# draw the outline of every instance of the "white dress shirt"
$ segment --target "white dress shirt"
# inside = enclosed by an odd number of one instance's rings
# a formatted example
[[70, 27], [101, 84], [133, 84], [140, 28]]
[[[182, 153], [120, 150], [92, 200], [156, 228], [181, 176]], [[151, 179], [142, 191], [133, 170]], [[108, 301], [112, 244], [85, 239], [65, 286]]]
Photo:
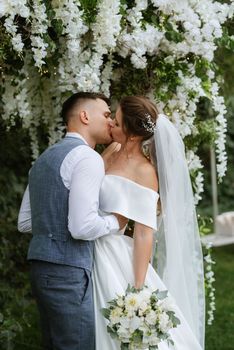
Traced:
[[[67, 154], [62, 163], [60, 169], [60, 175], [65, 186], [69, 191], [68, 220], [68, 228], [73, 238], [87, 240], [93, 240], [104, 235], [117, 232], [119, 228], [119, 224], [117, 218], [113, 215], [99, 216], [99, 193], [102, 181], [105, 174], [103, 158], [89, 146], [81, 145], [74, 148]], [[31, 232], [31, 212], [29, 190], [27, 185], [23, 198], [20, 209], [18, 220], [18, 230], [21, 232]], [[80, 138], [87, 144], [83, 137], [79, 134], [70, 132], [65, 135]]]

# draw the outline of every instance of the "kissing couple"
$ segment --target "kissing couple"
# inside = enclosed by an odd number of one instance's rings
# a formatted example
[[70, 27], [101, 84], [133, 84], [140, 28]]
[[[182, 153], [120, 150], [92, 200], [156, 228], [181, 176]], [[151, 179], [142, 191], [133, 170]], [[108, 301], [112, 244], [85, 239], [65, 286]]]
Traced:
[[[183, 142], [176, 128], [165, 115], [159, 114], [156, 105], [144, 96], [130, 96], [122, 98], [116, 110], [115, 119], [111, 119], [110, 103], [106, 96], [96, 93], [80, 92], [74, 94], [63, 103], [62, 117], [66, 125], [66, 134], [64, 138], [44, 151], [34, 163], [29, 173], [29, 183], [24, 194], [18, 218], [18, 229], [22, 232], [33, 232], [28, 252], [32, 290], [40, 313], [43, 350], [120, 350], [120, 343], [111, 337], [106, 328], [106, 321], [100, 311], [111, 299], [124, 294], [128, 284], [138, 289], [146, 285], [150, 291], [168, 289], [171, 303], [180, 322], [179, 326], [170, 331], [174, 346], [162, 340], [158, 345], [159, 350], [204, 350], [204, 296], [203, 261], [192, 190]], [[129, 219], [134, 222], [133, 238], [124, 234]], [[96, 144], [110, 144], [100, 156], [94, 149]], [[156, 236], [156, 270], [151, 264]], [[157, 206], [161, 208], [157, 219]]]

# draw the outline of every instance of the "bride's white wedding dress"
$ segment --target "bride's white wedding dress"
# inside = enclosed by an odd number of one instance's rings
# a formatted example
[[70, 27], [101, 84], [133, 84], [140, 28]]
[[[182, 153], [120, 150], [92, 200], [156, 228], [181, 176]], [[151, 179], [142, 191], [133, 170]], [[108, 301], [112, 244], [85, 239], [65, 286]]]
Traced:
[[[133, 239], [127, 236], [123, 235], [124, 229], [121, 232], [101, 237], [95, 241], [93, 279], [96, 327], [96, 350], [120, 350], [120, 345], [116, 340], [112, 339], [106, 329], [107, 321], [100, 312], [100, 308], [107, 307], [107, 302], [119, 295], [124, 294], [128, 284], [134, 285], [133, 258]], [[156, 214], [157, 202], [159, 197], [158, 193], [123, 177], [115, 175], [105, 175], [100, 192], [100, 208], [103, 214], [113, 212], [118, 213], [130, 219], [156, 229]], [[174, 309], [181, 323], [178, 327], [170, 331], [174, 343], [174, 347], [162, 341], [159, 345], [159, 350], [202, 350], [202, 348], [173, 299]], [[149, 264], [147, 273], [145, 283], [152, 291], [158, 289], [163, 290], [167, 289], [153, 267]]]

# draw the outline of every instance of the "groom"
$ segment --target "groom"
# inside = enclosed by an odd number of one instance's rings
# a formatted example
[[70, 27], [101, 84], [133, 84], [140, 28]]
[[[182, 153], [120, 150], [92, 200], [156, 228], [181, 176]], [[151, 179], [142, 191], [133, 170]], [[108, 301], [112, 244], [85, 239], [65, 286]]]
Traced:
[[93, 258], [93, 240], [99, 237], [115, 231], [126, 223], [119, 216], [109, 215], [102, 217], [98, 216], [99, 191], [104, 174], [104, 165], [101, 156], [93, 149], [97, 143], [111, 143], [111, 114], [108, 104], [108, 100], [103, 94], [80, 92], [73, 95], [64, 102], [62, 110], [62, 116], [67, 126], [66, 138], [50, 147], [38, 158], [31, 168], [29, 176], [29, 185], [24, 194], [18, 218], [18, 229], [22, 232], [32, 231], [33, 234], [28, 251], [28, 259], [31, 263], [30, 277], [33, 293], [36, 299], [40, 315], [44, 350], [95, 350], [94, 312], [93, 305], [91, 274]]

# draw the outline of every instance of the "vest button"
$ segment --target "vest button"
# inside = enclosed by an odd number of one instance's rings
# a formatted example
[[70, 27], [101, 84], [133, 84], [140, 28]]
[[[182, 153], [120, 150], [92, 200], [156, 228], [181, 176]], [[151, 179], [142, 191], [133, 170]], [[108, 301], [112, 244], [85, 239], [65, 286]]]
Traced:
[[51, 238], [53, 237], [53, 234], [48, 234], [48, 237]]

